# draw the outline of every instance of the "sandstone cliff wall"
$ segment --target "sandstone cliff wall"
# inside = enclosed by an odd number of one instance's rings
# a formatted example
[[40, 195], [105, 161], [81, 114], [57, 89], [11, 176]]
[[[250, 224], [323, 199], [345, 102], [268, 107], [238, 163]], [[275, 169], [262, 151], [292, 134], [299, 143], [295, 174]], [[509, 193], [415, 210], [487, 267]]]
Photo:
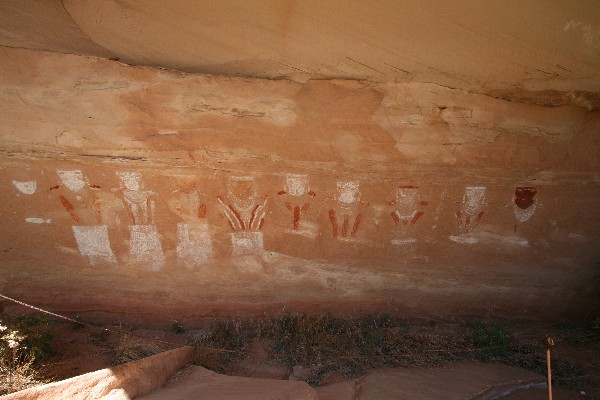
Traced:
[[217, 315], [291, 311], [335, 311], [382, 310], [412, 315], [489, 313], [528, 318], [589, 317], [597, 300], [594, 284], [599, 259], [600, 117], [591, 95], [584, 103], [575, 91], [561, 93], [561, 105], [552, 107], [538, 100], [549, 93], [524, 93], [517, 101], [426, 83], [373, 83], [358, 81], [309, 81], [305, 83], [210, 76], [131, 66], [98, 58], [0, 48], [0, 177], [1, 197], [0, 292], [62, 311], [135, 314], [178, 319]]

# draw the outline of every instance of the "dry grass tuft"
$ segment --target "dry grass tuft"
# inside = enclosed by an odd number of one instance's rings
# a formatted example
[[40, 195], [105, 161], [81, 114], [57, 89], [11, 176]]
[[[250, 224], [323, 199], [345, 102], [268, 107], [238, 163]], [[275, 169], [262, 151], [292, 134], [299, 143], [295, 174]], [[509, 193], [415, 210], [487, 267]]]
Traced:
[[137, 360], [157, 354], [165, 350], [162, 346], [151, 340], [135, 336], [127, 335], [123, 335], [121, 339], [116, 347], [115, 347], [113, 356], [111, 358], [111, 365], [117, 365], [122, 364]]
[[[256, 320], [242, 320], [236, 319], [216, 321], [213, 327], [200, 335], [190, 336], [187, 343], [195, 347], [193, 363], [221, 373], [234, 373], [235, 363], [252, 353], [251, 343], [257, 339], [266, 344], [269, 359], [275, 363], [289, 367], [302, 366], [312, 370], [306, 382], [318, 385], [328, 373], [337, 373], [349, 378], [355, 378], [374, 368], [391, 367], [432, 366], [462, 360], [477, 360], [485, 362], [498, 362], [522, 367], [543, 374], [546, 368], [544, 347], [534, 340], [519, 338], [514, 330], [488, 319], [439, 326], [435, 324], [412, 326], [402, 319], [393, 319], [388, 314], [368, 315], [357, 318], [340, 319], [327, 315], [288, 314], [276, 317], [269, 316]], [[583, 375], [583, 370], [574, 364], [555, 356], [554, 367], [555, 382], [564, 387], [581, 387], [583, 381], [577, 377]]]
[[246, 357], [244, 351], [251, 342], [255, 334], [255, 326], [251, 323], [243, 323], [239, 320], [220, 320], [215, 323], [210, 332], [204, 334], [192, 336], [188, 338], [188, 344], [194, 347], [192, 363], [220, 373], [231, 373], [230, 367], [236, 362]]
[[9, 361], [5, 358], [0, 358], [0, 396], [26, 389], [32, 387], [48, 383], [50, 382], [50, 380], [42, 378], [33, 356], [30, 356], [23, 360], [20, 360], [11, 366]]

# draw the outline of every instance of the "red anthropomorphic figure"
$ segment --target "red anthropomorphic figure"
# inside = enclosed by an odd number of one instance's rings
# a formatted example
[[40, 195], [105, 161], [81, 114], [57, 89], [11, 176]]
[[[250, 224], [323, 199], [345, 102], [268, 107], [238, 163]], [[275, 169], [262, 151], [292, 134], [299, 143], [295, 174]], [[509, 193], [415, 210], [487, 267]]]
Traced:
[[456, 236], [450, 236], [449, 239], [457, 243], [470, 244], [478, 243], [478, 239], [468, 234], [470, 234], [479, 223], [484, 214], [482, 209], [485, 204], [486, 187], [465, 187], [460, 209], [455, 214], [459, 229], [460, 234]]
[[177, 224], [177, 234], [178, 238], [177, 253], [178, 258], [189, 268], [193, 268], [206, 264], [211, 258], [213, 253], [212, 248], [212, 241], [206, 217], [207, 208], [200, 198], [200, 194], [197, 188], [195, 176], [174, 176], [172, 179], [177, 187], [172, 196], [168, 202], [169, 208], [184, 221]]
[[356, 237], [359, 231], [363, 216], [359, 206], [362, 205], [368, 205], [369, 203], [360, 199], [359, 185], [359, 181], [341, 181], [336, 184], [338, 192], [336, 196], [338, 207], [329, 210], [329, 217], [332, 228], [332, 236], [335, 238], [346, 239]]
[[536, 201], [534, 198], [537, 192], [537, 189], [532, 187], [516, 187], [515, 190], [513, 205], [513, 211], [516, 219], [520, 222], [524, 222], [528, 220], [532, 217], [535, 212], [536, 208]]
[[416, 238], [412, 237], [415, 225], [420, 218], [425, 214], [420, 210], [420, 206], [426, 205], [426, 202], [419, 202], [418, 195], [418, 187], [414, 186], [400, 186], [396, 192], [396, 198], [388, 203], [396, 208], [390, 213], [391, 217], [399, 234], [397, 239], [392, 240], [392, 244], [399, 245], [403, 245], [416, 242]]
[[317, 231], [316, 225], [305, 221], [301, 221], [303, 215], [310, 207], [310, 200], [316, 196], [316, 193], [309, 189], [308, 182], [308, 177], [305, 175], [287, 174], [286, 179], [285, 190], [278, 192], [278, 195], [285, 199], [284, 205], [288, 210], [292, 212], [292, 217], [291, 228], [286, 229], [286, 233], [298, 234], [312, 238], [316, 237]]
[[61, 204], [74, 223], [72, 229], [81, 255], [88, 259], [91, 265], [106, 263], [115, 264], [116, 258], [111, 248], [108, 232], [108, 226], [102, 223], [107, 213], [103, 213], [103, 203], [97, 195], [100, 185], [90, 185], [81, 170], [58, 170], [57, 173], [62, 183], [49, 189], [58, 195]]

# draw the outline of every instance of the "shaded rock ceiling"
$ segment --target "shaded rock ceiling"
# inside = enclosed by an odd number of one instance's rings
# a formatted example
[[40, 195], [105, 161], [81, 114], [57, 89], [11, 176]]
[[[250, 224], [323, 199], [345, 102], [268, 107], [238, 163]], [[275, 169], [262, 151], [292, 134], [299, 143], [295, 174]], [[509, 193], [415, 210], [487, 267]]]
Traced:
[[172, 1], [154, 0], [13, 0], [0, 3], [0, 45], [113, 58], [128, 64], [161, 67], [184, 71], [303, 81], [314, 79], [356, 79], [380, 82], [429, 82], [512, 99], [555, 105], [573, 102], [591, 109], [597, 108], [597, 99], [589, 93], [600, 90], [600, 4], [596, 1], [555, 1], [531, 0], [519, 2], [434, 1], [389, 0], [376, 2], [336, 1], [187, 0]]

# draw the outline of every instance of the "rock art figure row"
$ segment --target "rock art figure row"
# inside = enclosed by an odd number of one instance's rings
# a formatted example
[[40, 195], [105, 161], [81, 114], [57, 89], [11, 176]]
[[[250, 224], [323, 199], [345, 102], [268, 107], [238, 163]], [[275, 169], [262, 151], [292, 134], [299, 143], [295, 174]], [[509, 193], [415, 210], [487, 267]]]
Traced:
[[[90, 184], [81, 170], [58, 170], [57, 175], [62, 184], [50, 188], [74, 223], [72, 229], [80, 254], [89, 260], [91, 264], [106, 263], [115, 264], [117, 260], [110, 244], [108, 226], [121, 224], [120, 210], [124, 208], [129, 230], [129, 255], [132, 260], [146, 265], [153, 270], [160, 270], [166, 262], [159, 234], [156, 228], [156, 192], [145, 189], [139, 172], [132, 171], [116, 172], [120, 185], [120, 191], [103, 192], [99, 185]], [[259, 193], [255, 178], [248, 176], [232, 176], [227, 180], [226, 193], [217, 197], [217, 203], [231, 230], [232, 256], [259, 254], [263, 251], [263, 227], [269, 203], [268, 195]], [[173, 176], [176, 188], [168, 200], [169, 209], [183, 221], [177, 224], [177, 257], [190, 268], [206, 264], [214, 255], [209, 225], [206, 219], [207, 205], [201, 202], [195, 176]], [[337, 192], [332, 199], [322, 197], [323, 202], [332, 200], [335, 205], [328, 210], [328, 214], [332, 237], [341, 241], [352, 240], [359, 235], [364, 213], [370, 202], [361, 199], [360, 181], [337, 181], [336, 186]], [[313, 201], [318, 200], [317, 194], [310, 189], [307, 175], [287, 174], [283, 189], [277, 193], [290, 217], [286, 233], [304, 236], [314, 240], [320, 230], [317, 224], [304, 218]], [[425, 213], [428, 202], [420, 200], [418, 186], [399, 186], [395, 191], [395, 198], [386, 203], [392, 207], [389, 217], [396, 236], [390, 243], [399, 246], [417, 242], [415, 226]], [[465, 244], [478, 243], [471, 234], [483, 217], [487, 188], [480, 186], [465, 187], [459, 207], [456, 211], [457, 234], [448, 238], [455, 242]], [[536, 189], [531, 187], [516, 187], [512, 203], [516, 221], [525, 222], [532, 217], [536, 209]], [[37, 192], [37, 181], [12, 181], [13, 185], [20, 193], [30, 196]], [[51, 223], [51, 219], [28, 217], [27, 222], [36, 224]]]

